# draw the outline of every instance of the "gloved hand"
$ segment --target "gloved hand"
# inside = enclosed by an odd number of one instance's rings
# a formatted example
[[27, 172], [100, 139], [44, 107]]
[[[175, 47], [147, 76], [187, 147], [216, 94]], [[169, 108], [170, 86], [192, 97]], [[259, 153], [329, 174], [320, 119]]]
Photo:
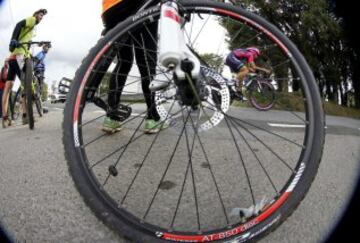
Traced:
[[20, 47], [20, 43], [16, 40], [11, 40], [9, 45], [9, 49], [11, 52], [16, 48]]

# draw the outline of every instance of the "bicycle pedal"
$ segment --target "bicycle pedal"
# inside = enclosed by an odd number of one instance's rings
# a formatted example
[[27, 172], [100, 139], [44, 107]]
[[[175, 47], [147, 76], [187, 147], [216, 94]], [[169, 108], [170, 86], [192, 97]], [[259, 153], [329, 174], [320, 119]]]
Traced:
[[121, 122], [125, 120], [130, 116], [132, 112], [132, 108], [128, 106], [120, 104], [119, 105], [117, 109], [118, 110], [114, 110], [107, 112], [107, 115], [112, 119]]

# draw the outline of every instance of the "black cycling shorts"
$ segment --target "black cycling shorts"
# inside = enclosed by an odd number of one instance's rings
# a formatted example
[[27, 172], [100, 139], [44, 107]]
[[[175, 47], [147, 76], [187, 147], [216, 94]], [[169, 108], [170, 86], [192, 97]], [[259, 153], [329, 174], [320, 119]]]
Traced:
[[10, 59], [9, 62], [9, 67], [8, 72], [7, 81], [14, 81], [16, 77], [17, 76], [18, 76], [20, 80], [21, 72], [20, 68], [16, 59]]
[[103, 13], [102, 16], [103, 23], [105, 27], [105, 33], [102, 34], [104, 34], [113, 28], [119, 23], [124, 21], [125, 20], [130, 16], [136, 13], [144, 3], [146, 1], [142, 0], [122, 0], [122, 1], [112, 7]]
[[232, 53], [230, 53], [227, 57], [225, 63], [230, 68], [232, 73], [238, 73], [240, 70], [245, 64], [245, 62], [236, 58], [236, 56]]

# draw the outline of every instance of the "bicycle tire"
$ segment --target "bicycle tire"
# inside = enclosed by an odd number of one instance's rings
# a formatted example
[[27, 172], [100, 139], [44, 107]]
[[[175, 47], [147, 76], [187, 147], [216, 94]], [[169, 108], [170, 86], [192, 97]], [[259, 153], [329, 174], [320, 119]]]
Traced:
[[34, 128], [34, 123], [33, 104], [33, 70], [32, 63], [31, 59], [26, 59], [25, 64], [25, 74], [24, 78], [25, 86], [26, 106], [27, 115], [29, 127], [32, 131]]
[[[111, 197], [100, 182], [100, 173], [92, 168], [98, 165], [90, 162], [88, 157], [93, 156], [85, 146], [99, 140], [86, 137], [85, 128], [88, 124], [83, 116], [91, 92], [95, 92], [97, 87], [91, 75], [98, 65], [109, 57], [109, 51], [112, 46], [119, 45], [116, 40], [122, 41], [121, 36], [127, 36], [130, 31], [137, 26], [143, 26], [146, 21], [156, 20], [159, 15], [159, 8], [155, 7], [139, 13], [118, 25], [96, 44], [90, 51], [75, 74], [75, 78], [64, 110], [63, 133], [63, 142], [70, 173], [80, 194], [86, 203], [100, 220], [120, 234], [137, 242], [155, 242], [178, 241], [202, 242], [206, 241], [229, 242], [241, 242], [260, 238], [276, 228], [281, 223], [293, 212], [305, 196], [316, 175], [322, 155], [324, 140], [324, 117], [321, 100], [315, 80], [309, 67], [304, 58], [292, 42], [275, 27], [262, 18], [239, 8], [225, 4], [207, 1], [182, 1], [182, 9], [200, 16], [207, 13], [237, 21], [242, 21], [254, 28], [262, 31], [284, 51], [301, 78], [302, 92], [307, 99], [303, 106], [306, 108], [304, 121], [305, 125], [303, 141], [293, 172], [271, 203], [257, 216], [252, 218], [245, 223], [238, 222], [219, 229], [213, 229], [209, 231], [197, 231], [185, 232], [157, 226], [139, 218], [116, 200]], [[107, 172], [108, 178], [113, 174], [117, 174], [117, 170], [110, 166]], [[139, 167], [143, 164], [134, 164]], [[155, 173], [150, 175], [155, 178]], [[91, 142], [85, 143], [87, 139]]]
[[[256, 80], [251, 84], [249, 94], [249, 100], [252, 105], [252, 106], [261, 111], [265, 111], [269, 110], [273, 107], [275, 100], [275, 92], [274, 88], [269, 82], [269, 81], [260, 80]], [[259, 86], [259, 85], [263, 87], [259, 88], [262, 90], [257, 90]]]

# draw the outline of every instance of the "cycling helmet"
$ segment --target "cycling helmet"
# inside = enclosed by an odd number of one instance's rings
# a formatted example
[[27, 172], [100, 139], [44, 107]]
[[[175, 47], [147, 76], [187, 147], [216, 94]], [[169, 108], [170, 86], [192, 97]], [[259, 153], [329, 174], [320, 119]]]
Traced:
[[40, 9], [36, 11], [33, 15], [34, 16], [39, 13], [43, 13], [43, 15], [46, 15], [47, 14], [47, 10], [45, 9]]
[[250, 48], [246, 48], [246, 50], [256, 54], [258, 57], [260, 54], [260, 50], [258, 48], [254, 47], [248, 47]]

